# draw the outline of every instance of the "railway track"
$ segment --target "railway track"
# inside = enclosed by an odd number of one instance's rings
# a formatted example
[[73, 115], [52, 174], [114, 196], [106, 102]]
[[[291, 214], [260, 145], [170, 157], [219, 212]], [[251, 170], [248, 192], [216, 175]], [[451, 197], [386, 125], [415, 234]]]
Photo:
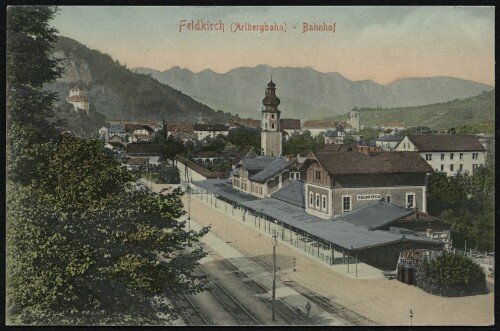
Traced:
[[[280, 300], [278, 298], [275, 302], [275, 313], [288, 325], [310, 325], [311, 321], [304, 316], [298, 315], [294, 309]], [[250, 289], [253, 292], [259, 294], [263, 294], [269, 291], [261, 285], [255, 282], [242, 272], [234, 265], [228, 260], [223, 260], [221, 263], [224, 267], [230, 271], [232, 271], [235, 276], [242, 280], [246, 287]], [[272, 301], [267, 299], [262, 300], [270, 307], [272, 307]]]
[[[247, 326], [262, 325], [262, 323], [249, 311], [237, 300], [221, 286], [219, 282], [213, 277], [211, 277], [209, 285], [212, 287], [209, 291], [226, 309], [239, 323], [240, 325]], [[205, 274], [209, 273], [201, 266], [197, 266], [198, 269]]]
[[[345, 323], [349, 325], [360, 326], [371, 325], [376, 325], [376, 323], [369, 319], [363, 316], [340, 304], [334, 302], [327, 298], [311, 291], [300, 284], [292, 280], [284, 281], [285, 285], [286, 284], [308, 299], [310, 301], [319, 307], [335, 315]], [[267, 261], [257, 256], [249, 257], [249, 258], [267, 271], [272, 272], [273, 268], [273, 265]]]
[[184, 321], [190, 326], [209, 326], [210, 324], [207, 320], [196, 307], [187, 295], [183, 294], [180, 299], [173, 300], [174, 303], [180, 311]]

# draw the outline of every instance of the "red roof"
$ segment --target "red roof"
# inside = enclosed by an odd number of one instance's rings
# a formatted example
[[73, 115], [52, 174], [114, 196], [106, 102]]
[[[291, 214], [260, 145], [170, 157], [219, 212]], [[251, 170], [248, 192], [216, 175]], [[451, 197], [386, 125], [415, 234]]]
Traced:
[[404, 123], [400, 122], [387, 122], [383, 124], [382, 127], [393, 128], [404, 128], [406, 127]]

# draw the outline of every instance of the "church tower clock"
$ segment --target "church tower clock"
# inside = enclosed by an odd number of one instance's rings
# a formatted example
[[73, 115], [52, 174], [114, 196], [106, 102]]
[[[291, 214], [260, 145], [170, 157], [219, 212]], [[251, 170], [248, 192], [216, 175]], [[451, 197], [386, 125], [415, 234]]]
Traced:
[[262, 101], [263, 104], [261, 124], [261, 155], [275, 156], [278, 157], [282, 155], [282, 136], [280, 122], [280, 112], [277, 107], [280, 103], [280, 99], [275, 94], [276, 86], [271, 77], [271, 81], [267, 85], [264, 98]]

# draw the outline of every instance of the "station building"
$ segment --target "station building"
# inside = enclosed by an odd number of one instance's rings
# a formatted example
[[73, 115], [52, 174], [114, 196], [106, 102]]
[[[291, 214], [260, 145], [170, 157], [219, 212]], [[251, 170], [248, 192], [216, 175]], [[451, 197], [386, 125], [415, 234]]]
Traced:
[[[426, 175], [434, 170], [415, 151], [399, 152], [376, 152], [370, 149], [347, 148], [343, 145], [323, 150], [304, 153], [300, 159], [282, 157], [282, 133], [280, 129], [280, 112], [277, 108], [280, 102], [275, 92], [277, 86], [271, 81], [266, 88], [262, 112], [261, 155], [249, 154], [237, 162], [229, 178], [197, 180], [184, 182], [191, 187], [189, 192], [202, 201], [215, 208], [221, 208], [243, 222], [253, 221], [254, 226], [269, 233], [275, 233], [285, 243], [300, 248], [330, 265], [341, 263], [348, 265], [359, 261], [384, 270], [394, 270], [401, 254], [418, 251], [430, 255], [443, 250], [447, 236], [440, 236], [449, 230], [449, 225], [426, 214]], [[176, 160], [188, 164], [185, 160]]]

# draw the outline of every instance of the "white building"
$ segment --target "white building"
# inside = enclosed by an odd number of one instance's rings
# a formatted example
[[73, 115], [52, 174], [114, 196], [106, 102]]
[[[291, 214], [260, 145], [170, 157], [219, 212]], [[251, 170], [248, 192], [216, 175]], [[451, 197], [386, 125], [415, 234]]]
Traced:
[[197, 123], [195, 124], [194, 125], [194, 131], [195, 135], [198, 140], [202, 140], [208, 137], [213, 138], [217, 137], [219, 135], [227, 136], [229, 130], [229, 126], [225, 124], [211, 124]]
[[78, 109], [86, 111], [88, 114], [89, 108], [89, 103], [86, 91], [80, 88], [78, 84], [75, 84], [70, 90], [69, 97], [65, 100], [73, 105], [75, 111], [78, 111]]
[[460, 172], [471, 172], [475, 170], [480, 166], [485, 164], [485, 149], [477, 137], [471, 135], [453, 134], [455, 135], [435, 134], [417, 134], [405, 136], [398, 144], [395, 148], [396, 151], [417, 151], [435, 171], [445, 172], [449, 176], [453, 176]]

